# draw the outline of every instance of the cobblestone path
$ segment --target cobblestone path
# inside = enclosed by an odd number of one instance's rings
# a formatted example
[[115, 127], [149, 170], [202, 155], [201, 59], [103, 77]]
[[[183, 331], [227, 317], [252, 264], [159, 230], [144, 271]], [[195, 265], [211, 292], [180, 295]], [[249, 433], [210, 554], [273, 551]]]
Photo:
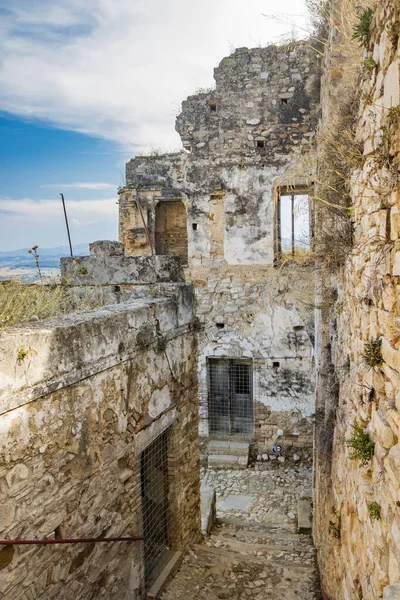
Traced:
[[205, 538], [203, 543], [195, 546], [186, 554], [180, 568], [162, 596], [162, 600], [218, 600], [222, 599], [243, 600], [319, 600], [317, 571], [315, 565], [315, 553], [310, 534], [296, 534], [297, 498], [311, 488], [311, 468], [307, 466], [289, 466], [271, 463], [266, 466], [239, 471], [207, 471], [202, 473], [203, 479], [217, 490], [217, 521], [209, 538]]

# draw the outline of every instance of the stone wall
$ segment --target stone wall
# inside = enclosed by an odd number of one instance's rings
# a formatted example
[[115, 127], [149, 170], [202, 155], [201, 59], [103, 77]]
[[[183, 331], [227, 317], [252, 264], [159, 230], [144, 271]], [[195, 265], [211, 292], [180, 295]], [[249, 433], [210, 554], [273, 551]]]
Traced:
[[[281, 261], [277, 246], [278, 230], [277, 199], [281, 191], [297, 188], [310, 191], [315, 173], [313, 143], [318, 115], [319, 83], [319, 56], [306, 42], [286, 46], [250, 49], [242, 48], [223, 60], [215, 71], [216, 89], [189, 97], [183, 104], [176, 125], [186, 151], [169, 155], [133, 158], [126, 166], [126, 186], [120, 193], [120, 237], [128, 255], [150, 254], [155, 245], [157, 207], [164, 202], [181, 201], [187, 213], [188, 263], [186, 279], [194, 283], [198, 305], [198, 316], [203, 327], [200, 337], [199, 370], [201, 393], [201, 434], [208, 435], [207, 356], [244, 357], [253, 359], [255, 414], [254, 438], [262, 451], [270, 451], [273, 441], [283, 432], [286, 446], [311, 444], [311, 416], [313, 412], [313, 337], [312, 311], [313, 297], [312, 270], [307, 266], [301, 268], [292, 261]], [[146, 228], [151, 242], [146, 239]]]
[[[125, 303], [5, 330], [1, 335], [0, 416], [1, 443], [0, 486], [0, 538], [5, 539], [114, 537], [118, 536], [141, 536], [142, 530], [140, 459], [142, 451], [165, 430], [169, 431], [168, 464], [169, 474], [169, 502], [171, 510], [171, 545], [181, 550], [200, 537], [197, 377], [196, 373], [197, 341], [193, 326], [194, 308], [191, 285], [162, 285], [175, 289], [161, 298], [145, 297]], [[116, 542], [45, 546], [14, 546], [0, 550], [0, 597], [10, 600], [47, 599], [142, 598], [144, 593], [143, 542]]]
[[[326, 595], [332, 600], [369, 600], [398, 598], [400, 591], [400, 491], [399, 399], [400, 379], [399, 291], [400, 237], [399, 153], [400, 149], [399, 121], [400, 113], [399, 80], [399, 12], [393, 1], [383, 0], [375, 9], [371, 30], [371, 40], [360, 59], [361, 77], [356, 141], [363, 146], [363, 165], [354, 172], [350, 183], [354, 226], [354, 247], [343, 269], [324, 281], [325, 291], [332, 285], [330, 300], [321, 310], [317, 322], [317, 338], [319, 342], [317, 392], [317, 436], [315, 473], [316, 507], [315, 536], [323, 585]], [[352, 449], [346, 442], [354, 438], [354, 423], [358, 424], [374, 444], [373, 456], [364, 462], [350, 458]], [[346, 60], [336, 61], [340, 54], [330, 51], [331, 69], [346, 69]], [[325, 119], [335, 118], [335, 107], [332, 103], [327, 106]], [[322, 99], [331, 95], [330, 89], [323, 89]]]

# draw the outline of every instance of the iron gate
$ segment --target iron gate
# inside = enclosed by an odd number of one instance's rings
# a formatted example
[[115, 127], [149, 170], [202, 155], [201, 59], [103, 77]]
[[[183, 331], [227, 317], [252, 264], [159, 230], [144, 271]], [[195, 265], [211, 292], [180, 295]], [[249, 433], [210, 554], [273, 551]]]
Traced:
[[141, 489], [143, 524], [144, 550], [145, 582], [146, 588], [150, 587], [170, 557], [169, 547], [170, 527], [170, 514], [168, 498], [169, 491], [168, 480], [168, 431], [165, 431], [150, 444], [141, 454]]
[[210, 434], [240, 435], [253, 433], [253, 400], [252, 367], [251, 360], [241, 359], [230, 359], [208, 358], [208, 388], [209, 422]]

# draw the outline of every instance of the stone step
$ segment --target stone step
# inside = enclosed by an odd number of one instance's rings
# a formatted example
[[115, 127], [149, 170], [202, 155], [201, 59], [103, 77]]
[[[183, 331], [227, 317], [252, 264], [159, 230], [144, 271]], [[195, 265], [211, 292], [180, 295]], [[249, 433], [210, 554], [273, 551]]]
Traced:
[[315, 561], [315, 549], [311, 546], [303, 546], [296, 541], [285, 545], [278, 543], [279, 544], [263, 543], [250, 543], [245, 541], [220, 537], [216, 539], [211, 536], [210, 541], [213, 547], [225, 551], [253, 557], [263, 558], [267, 560], [286, 561], [286, 562], [303, 564], [312, 567]]
[[265, 547], [269, 550], [288, 550], [292, 549], [309, 552], [313, 552], [314, 548], [312, 539], [309, 535], [295, 534], [274, 534], [265, 532], [250, 536], [248, 532], [240, 531], [235, 532], [221, 532], [216, 536], [212, 535], [210, 539], [215, 542], [218, 539], [227, 544], [240, 542], [241, 543], [249, 544], [255, 547]]
[[215, 469], [246, 469], [248, 465], [248, 455], [241, 456], [229, 454], [210, 454], [208, 458], [208, 467]]
[[249, 443], [243, 442], [237, 442], [229, 440], [227, 441], [215, 440], [211, 440], [208, 444], [208, 451], [209, 455], [219, 454], [220, 455], [232, 455], [241, 457], [246, 456], [248, 457], [249, 451]]
[[307, 563], [302, 560], [293, 564], [294, 561], [289, 560], [284, 556], [270, 559], [266, 563], [265, 556], [257, 555], [247, 549], [240, 551], [222, 547], [214, 547], [202, 544], [200, 545], [194, 545], [190, 548], [197, 554], [196, 558], [197, 564], [202, 563], [202, 558], [210, 554], [219, 556], [221, 558], [229, 558], [236, 559], [240, 554], [240, 560], [244, 562], [261, 564], [266, 566], [265, 567], [277, 565], [281, 568], [287, 567], [290, 571], [291, 567], [304, 572], [313, 572], [315, 568], [315, 564], [314, 561]]

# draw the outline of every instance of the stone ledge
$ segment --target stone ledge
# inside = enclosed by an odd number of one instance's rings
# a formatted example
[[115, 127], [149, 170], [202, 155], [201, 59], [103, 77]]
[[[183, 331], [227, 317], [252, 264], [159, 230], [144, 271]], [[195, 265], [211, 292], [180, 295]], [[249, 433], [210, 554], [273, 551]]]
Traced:
[[[185, 311], [179, 311], [179, 302], [174, 298], [161, 298], [157, 299], [142, 299], [119, 305], [113, 305], [90, 311], [86, 311], [22, 326], [6, 329], [2, 334], [2, 342], [0, 350], [0, 414], [28, 403], [53, 391], [57, 390], [112, 367], [128, 359], [136, 353], [152, 346], [156, 347], [160, 344], [164, 346], [166, 342], [189, 331], [193, 324], [194, 314], [194, 307], [185, 302]], [[18, 356], [22, 347], [26, 356], [19, 360]]]

